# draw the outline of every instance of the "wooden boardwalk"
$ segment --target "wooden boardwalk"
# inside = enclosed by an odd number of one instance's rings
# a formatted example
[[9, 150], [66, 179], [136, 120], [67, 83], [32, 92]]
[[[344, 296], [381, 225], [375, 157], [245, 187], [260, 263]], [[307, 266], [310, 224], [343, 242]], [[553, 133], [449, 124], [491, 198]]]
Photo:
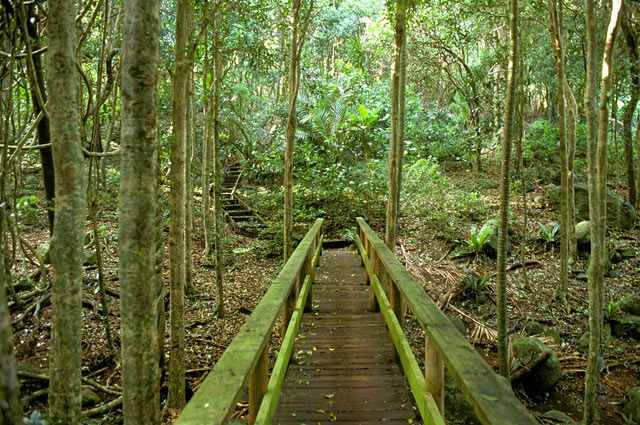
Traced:
[[295, 359], [290, 366], [283, 386], [273, 424], [400, 424], [417, 423], [403, 376], [398, 367], [392, 360], [391, 345], [384, 320], [381, 314], [368, 312], [368, 287], [365, 282], [366, 273], [358, 257], [351, 250], [326, 250], [323, 254], [321, 265], [316, 272], [316, 283], [312, 286], [314, 311], [303, 316], [294, 350]]

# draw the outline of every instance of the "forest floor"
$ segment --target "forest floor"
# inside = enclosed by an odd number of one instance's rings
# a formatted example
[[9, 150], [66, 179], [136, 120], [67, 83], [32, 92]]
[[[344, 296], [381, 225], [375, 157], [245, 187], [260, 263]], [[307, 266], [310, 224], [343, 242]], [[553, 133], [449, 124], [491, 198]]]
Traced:
[[[557, 243], [546, 243], [540, 235], [539, 223], [559, 222], [559, 213], [551, 204], [546, 180], [533, 179], [527, 194], [528, 232], [524, 258], [533, 265], [526, 270], [532, 291], [525, 290], [520, 256], [523, 222], [523, 206], [520, 192], [511, 191], [511, 249], [507, 264], [509, 333], [511, 339], [527, 335], [526, 324], [535, 321], [543, 326], [544, 332], [538, 337], [554, 350], [562, 365], [562, 377], [553, 391], [541, 394], [527, 394], [519, 383], [514, 386], [520, 399], [542, 422], [545, 411], [554, 410], [563, 412], [577, 422], [582, 419], [585, 372], [588, 358], [576, 348], [578, 340], [588, 328], [588, 289], [586, 279], [577, 279], [578, 273], [586, 271], [588, 261], [581, 259], [570, 266], [571, 274], [568, 284], [568, 303], [564, 306], [555, 296], [559, 281], [559, 233]], [[486, 163], [482, 174], [470, 178], [470, 170], [448, 170], [445, 174], [456, 190], [480, 193], [479, 200], [488, 208], [481, 219], [476, 215], [456, 221], [456, 227], [448, 231], [453, 237], [442, 238], [442, 229], [429, 223], [424, 217], [402, 216], [399, 235], [398, 257], [449, 317], [457, 316], [465, 323], [467, 339], [474, 344], [479, 353], [497, 370], [497, 349], [495, 343], [496, 316], [495, 311], [495, 260], [484, 255], [456, 257], [454, 246], [461, 246], [451, 239], [467, 240], [472, 226], [479, 228], [483, 220], [497, 217], [499, 194], [499, 165]], [[604, 355], [605, 367], [602, 372], [598, 401], [602, 424], [624, 424], [622, 413], [626, 391], [640, 384], [640, 343], [631, 339], [611, 337], [605, 341]], [[605, 278], [605, 305], [629, 295], [637, 295], [640, 278], [640, 231], [637, 226], [629, 231], [609, 230], [607, 243], [620, 249], [632, 249], [636, 255], [613, 265], [613, 272]], [[467, 272], [464, 267], [476, 277], [485, 276], [490, 278], [489, 290], [477, 296], [461, 282]], [[424, 358], [422, 330], [414, 325], [413, 345], [420, 362]], [[555, 329], [561, 339], [552, 334]]]
[[[441, 305], [447, 315], [460, 317], [466, 326], [466, 335], [489, 364], [496, 367], [497, 359], [493, 330], [495, 326], [495, 297], [493, 293], [495, 261], [483, 255], [453, 259], [458, 240], [468, 239], [471, 226], [479, 226], [482, 220], [496, 216], [498, 207], [498, 166], [487, 164], [482, 175], [471, 178], [469, 170], [455, 169], [444, 171], [453, 187], [462, 192], [477, 192], [484, 207], [482, 216], [474, 213], [457, 220], [445, 233], [440, 222], [430, 222], [426, 216], [407, 214], [401, 218], [397, 254], [428, 294]], [[532, 292], [524, 290], [521, 267], [508, 271], [509, 329], [512, 336], [525, 335], [524, 325], [533, 320], [559, 333], [560, 341], [542, 338], [556, 353], [562, 365], [563, 374], [555, 390], [545, 394], [529, 395], [517, 386], [518, 396], [537, 417], [549, 410], [560, 410], [576, 420], [581, 418], [586, 356], [577, 351], [577, 341], [587, 327], [588, 292], [586, 282], [572, 277], [569, 281], [569, 310], [553, 297], [558, 284], [559, 264], [556, 247], [537, 238], [539, 223], [557, 221], [557, 212], [550, 205], [546, 182], [534, 181], [533, 190], [529, 192], [527, 260], [536, 260], [535, 265], [527, 270]], [[273, 242], [243, 237], [225, 230], [223, 241], [225, 248], [224, 271], [225, 318], [216, 317], [215, 275], [211, 260], [203, 255], [204, 245], [199, 216], [196, 211], [193, 251], [195, 294], [186, 297], [187, 397], [198, 387], [266, 291], [279, 270], [281, 259], [268, 253], [273, 251]], [[83, 315], [83, 376], [88, 379], [85, 383], [97, 397], [84, 408], [94, 410], [94, 416], [85, 419], [86, 424], [122, 424], [121, 405], [102, 413], [98, 406], [119, 399], [121, 381], [119, 361], [111, 355], [106, 341], [96, 265], [86, 265], [85, 269]], [[45, 412], [51, 312], [46, 290], [35, 292], [28, 282], [16, 285], [21, 294], [33, 293], [22, 308], [11, 305], [14, 328], [14, 346], [19, 367], [22, 396], [26, 412], [36, 411]], [[602, 374], [599, 408], [602, 424], [624, 424], [621, 413], [625, 390], [640, 385], [640, 346], [637, 341], [611, 337], [607, 342], [604, 355], [606, 366]], [[111, 196], [104, 199], [100, 219], [104, 258], [109, 322], [116, 350], [119, 351], [119, 301], [118, 297], [116, 196], [113, 189]], [[605, 280], [606, 303], [637, 292], [640, 275], [640, 257], [636, 256], [613, 265], [615, 273]], [[36, 246], [49, 240], [45, 216], [39, 210], [19, 229], [25, 240]], [[516, 224], [511, 232], [512, 248], [509, 266], [520, 261], [515, 256], [520, 250], [522, 209], [521, 196], [512, 192], [512, 209]], [[475, 275], [490, 277], [490, 289], [476, 298], [460, 282], [466, 273], [464, 266]], [[640, 232], [637, 225], [632, 231], [611, 231], [610, 242], [639, 251]], [[424, 340], [421, 329], [409, 320], [407, 329], [419, 361], [423, 360]], [[238, 405], [237, 418], [247, 414], [247, 399], [244, 395]], [[50, 282], [51, 268], [46, 265], [47, 279], [39, 279], [38, 287], [45, 288]], [[277, 325], [272, 340], [272, 354], [278, 350]], [[33, 274], [38, 267], [25, 260], [24, 269]], [[586, 270], [586, 261], [580, 260], [572, 269]], [[165, 252], [165, 276], [168, 283], [168, 252]], [[165, 417], [165, 423], [171, 423], [173, 418]], [[199, 210], [199, 197], [194, 203]], [[163, 386], [163, 399], [167, 396]]]

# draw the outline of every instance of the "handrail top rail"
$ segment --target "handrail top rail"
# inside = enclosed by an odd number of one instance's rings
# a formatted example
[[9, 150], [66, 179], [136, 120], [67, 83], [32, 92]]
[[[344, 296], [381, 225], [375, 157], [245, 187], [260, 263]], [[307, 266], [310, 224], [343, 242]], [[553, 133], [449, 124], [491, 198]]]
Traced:
[[323, 219], [319, 217], [296, 248], [261, 300], [217, 362], [176, 421], [175, 425], [208, 424], [222, 424], [226, 422], [235, 409], [237, 400], [250, 375], [253, 371], [264, 348], [286, 300], [292, 290], [314, 240], [322, 229]]
[[374, 248], [381, 264], [394, 281], [430, 340], [440, 354], [448, 369], [454, 376], [460, 388], [473, 407], [478, 418], [483, 424], [520, 425], [534, 425], [538, 423], [515, 396], [508, 380], [495, 373], [450, 321], [399, 261], [394, 254], [371, 228], [362, 217], [356, 219], [358, 225]]

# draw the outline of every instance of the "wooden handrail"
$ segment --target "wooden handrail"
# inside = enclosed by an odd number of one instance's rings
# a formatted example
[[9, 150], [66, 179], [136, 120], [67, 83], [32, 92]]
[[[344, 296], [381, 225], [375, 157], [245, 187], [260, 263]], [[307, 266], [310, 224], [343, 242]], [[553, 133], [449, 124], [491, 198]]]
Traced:
[[[267, 345], [275, 324], [281, 312], [283, 312], [283, 330], [288, 327], [291, 314], [287, 314], [287, 306], [292, 300], [295, 307], [297, 297], [302, 291], [304, 281], [313, 281], [313, 265], [317, 263], [321, 246], [322, 228], [323, 220], [318, 218], [304, 238], [299, 244], [254, 311], [247, 320], [207, 377], [193, 396], [175, 423], [176, 425], [225, 424], [233, 413], [242, 390], [250, 381], [250, 417], [254, 420], [267, 389], [268, 371], [264, 361], [269, 359]], [[311, 305], [310, 287], [305, 304]]]
[[[362, 218], [357, 218], [359, 238], [362, 242], [361, 253], [366, 254], [363, 262], [371, 272], [370, 279], [372, 295], [379, 285], [378, 278], [385, 275], [392, 290], [397, 289], [425, 331], [426, 336], [425, 359], [425, 387], [443, 412], [444, 383], [442, 366], [443, 362], [455, 378], [459, 387], [469, 402], [481, 423], [488, 425], [534, 425], [538, 423], [515, 396], [508, 381], [496, 374], [479, 355], [413, 278], [392, 252]], [[389, 305], [385, 310], [391, 310], [391, 304], [387, 301]], [[418, 404], [422, 404], [423, 400], [417, 400]]]

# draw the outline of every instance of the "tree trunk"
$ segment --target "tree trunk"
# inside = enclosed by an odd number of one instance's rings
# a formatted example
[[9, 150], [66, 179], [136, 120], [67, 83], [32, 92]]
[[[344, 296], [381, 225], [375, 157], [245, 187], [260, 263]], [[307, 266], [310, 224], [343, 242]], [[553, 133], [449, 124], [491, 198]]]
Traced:
[[[195, 291], [193, 281], [192, 241], [193, 227], [193, 184], [191, 174], [193, 160], [194, 128], [193, 121], [194, 117], [193, 104], [194, 95], [193, 84], [193, 71], [191, 63], [188, 68], [188, 78], [186, 102], [186, 151], [185, 155], [186, 159], [185, 166], [185, 262], [185, 292], [192, 295]], [[192, 58], [189, 58], [190, 63]]]
[[160, 28], [159, 1], [136, 0], [125, 3], [122, 63], [121, 152], [119, 224], [119, 264], [121, 316], [123, 395], [124, 419], [126, 425], [160, 424], [160, 391], [158, 377], [158, 312], [156, 262], [157, 174], [158, 170], [157, 137], [157, 99], [156, 92]]
[[560, 233], [561, 237], [560, 258], [561, 262], [560, 271], [560, 280], [556, 294], [565, 305], [566, 303], [568, 272], [568, 176], [566, 130], [565, 85], [563, 8], [562, 1], [552, 0], [547, 0], [550, 22], [549, 30], [551, 34], [552, 47], [554, 52], [557, 77], [557, 102], [559, 137], [559, 145], [561, 188], [560, 211]]
[[214, 184], [214, 243], [216, 282], [216, 313], [220, 318], [225, 316], [222, 271], [222, 264], [221, 229], [222, 221], [221, 188], [223, 176], [221, 164], [220, 152], [221, 148], [219, 112], [220, 112], [220, 87], [222, 75], [222, 71], [220, 37], [220, 15], [216, 14], [214, 22], [214, 56], [213, 119], [213, 152]]
[[626, 175], [629, 197], [629, 201], [632, 205], [636, 205], [636, 188], [633, 151], [632, 121], [638, 101], [640, 86], [639, 82], [640, 72], [638, 53], [638, 49], [635, 35], [624, 21], [622, 27], [624, 31], [630, 63], [630, 99], [623, 112], [623, 141], [625, 156]]
[[567, 158], [567, 219], [568, 241], [568, 253], [570, 261], [576, 261], [578, 256], [577, 247], [577, 242], [575, 232], [575, 203], [574, 180], [574, 167], [576, 144], [576, 135], [578, 115], [578, 106], [573, 92], [569, 86], [565, 76], [564, 84], [565, 90], [565, 97], [568, 115], [568, 135]]
[[597, 389], [599, 381], [603, 296], [603, 284], [605, 257], [606, 195], [608, 118], [607, 97], [610, 91], [613, 72], [613, 50], [622, 0], [613, 0], [611, 16], [605, 43], [601, 79], [601, 94], [597, 125], [595, 106], [596, 80], [596, 33], [595, 6], [593, 0], [585, 0], [585, 9], [587, 36], [587, 85], [585, 95], [585, 108], [587, 112], [587, 135], [589, 170], [589, 202], [591, 229], [591, 253], [588, 272], [589, 296], [589, 327], [590, 333], [588, 361], [585, 382], [585, 397], [583, 422], [587, 425], [597, 424]]
[[395, 40], [396, 44], [394, 66], [392, 77], [391, 96], [391, 132], [388, 162], [388, 178], [389, 192], [386, 210], [385, 244], [394, 252], [395, 247], [402, 173], [402, 168], [404, 145], [404, 122], [406, 79], [406, 0], [398, 0], [395, 15]]
[[52, 291], [52, 320], [49, 399], [50, 417], [53, 424], [76, 424], [81, 422], [81, 363], [82, 293], [84, 224], [86, 216], [85, 180], [83, 158], [80, 145], [79, 118], [76, 92], [75, 49], [76, 38], [74, 20], [76, 11], [72, 0], [61, 0], [49, 3], [47, 80], [50, 93], [49, 108], [51, 138], [53, 153], [56, 185], [55, 192], [56, 221], [52, 237], [51, 256], [53, 268]]
[[[46, 109], [47, 98], [45, 86], [45, 79], [43, 74], [41, 52], [27, 57], [28, 76], [31, 98], [35, 116]], [[39, 35], [36, 27], [35, 4], [24, 6], [21, 2], [18, 8], [23, 38], [29, 52], [40, 50]], [[55, 188], [55, 174], [52, 147], [47, 147], [39, 150], [41, 159], [43, 181], [46, 199], [49, 207], [54, 206]], [[37, 127], [38, 144], [47, 145], [51, 142], [50, 123], [50, 118], [46, 112]], [[47, 208], [47, 213], [50, 233], [53, 233], [54, 221], [54, 208]], [[31, 40], [35, 40], [35, 44], [31, 45]]]
[[285, 151], [284, 174], [284, 221], [283, 238], [284, 262], [286, 263], [293, 251], [292, 244], [293, 216], [293, 165], [294, 143], [297, 124], [297, 119], [296, 104], [298, 89], [299, 58], [297, 54], [298, 50], [298, 37], [301, 8], [301, 0], [293, 0], [291, 12], [291, 27], [289, 75], [288, 81], [289, 97], [289, 108], [286, 132]]
[[509, 28], [510, 36], [510, 50], [507, 74], [507, 91], [505, 100], [504, 117], [501, 181], [497, 265], [497, 307], [499, 372], [502, 376], [509, 377], [508, 351], [507, 316], [506, 271], [508, 222], [511, 151], [514, 123], [516, 96], [519, 39], [518, 38], [518, 0], [510, 0]]
[[171, 182], [170, 205], [170, 330], [169, 388], [167, 406], [170, 412], [179, 413], [185, 405], [185, 375], [184, 364], [185, 354], [184, 303], [185, 267], [185, 194], [186, 156], [185, 152], [186, 138], [186, 117], [187, 108], [186, 104], [188, 77], [187, 41], [189, 32], [189, 25], [191, 4], [190, 0], [178, 0], [176, 27], [175, 69], [173, 84], [173, 115], [174, 139], [171, 151], [171, 167], [170, 176]]
[[208, 76], [213, 74], [208, 52], [208, 35], [206, 31], [204, 37], [205, 54], [203, 76], [203, 142], [202, 177], [202, 215], [203, 229], [205, 244], [205, 257], [210, 257], [212, 253], [212, 245], [213, 239], [211, 226], [210, 195], [209, 189], [210, 185], [210, 164], [213, 154], [213, 147], [211, 139], [213, 123], [211, 115], [211, 110], [213, 103], [211, 99], [211, 89], [213, 86], [212, 82], [208, 80]]

